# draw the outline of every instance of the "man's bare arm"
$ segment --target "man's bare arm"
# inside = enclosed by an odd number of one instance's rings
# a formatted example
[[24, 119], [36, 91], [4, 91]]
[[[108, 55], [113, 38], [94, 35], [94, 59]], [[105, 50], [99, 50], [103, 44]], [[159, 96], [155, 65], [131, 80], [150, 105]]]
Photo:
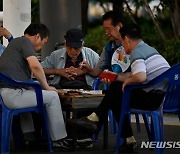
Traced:
[[141, 83], [146, 81], [147, 77], [145, 72], [141, 72], [137, 73], [126, 79], [123, 84], [122, 88], [124, 91], [124, 88], [127, 84], [132, 83], [137, 83], [135, 82], [140, 83]]
[[126, 72], [124, 73], [118, 74], [118, 76], [116, 80], [117, 81], [123, 82], [128, 78], [132, 76], [132, 73], [130, 72]]
[[98, 77], [103, 70], [100, 69], [96, 67], [92, 68], [89, 72], [86, 73], [93, 77]]
[[6, 28], [2, 27], [0, 27], [0, 36], [3, 36], [7, 39], [9, 39], [12, 35]]
[[49, 86], [46, 80], [45, 74], [41, 65], [38, 60], [35, 56], [31, 56], [27, 58], [28, 63], [31, 70], [34, 76], [40, 83], [43, 89], [48, 90], [57, 90], [54, 88]]

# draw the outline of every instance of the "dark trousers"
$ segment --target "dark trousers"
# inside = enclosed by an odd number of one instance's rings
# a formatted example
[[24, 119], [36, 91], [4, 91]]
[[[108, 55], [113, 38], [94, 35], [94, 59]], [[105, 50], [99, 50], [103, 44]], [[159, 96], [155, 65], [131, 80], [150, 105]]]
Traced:
[[[99, 118], [99, 127], [100, 129], [103, 123], [104, 123], [106, 119], [105, 118], [109, 109], [111, 109], [114, 115], [117, 122], [119, 122], [121, 112], [122, 100], [122, 94], [123, 96], [122, 87], [122, 83], [120, 82], [113, 82], [110, 86], [105, 95], [101, 103], [98, 107], [98, 109], [96, 112]], [[141, 89], [134, 89], [131, 94], [130, 103], [130, 105], [132, 108], [149, 110], [153, 110], [158, 108], [162, 102], [164, 95], [164, 93], [160, 91], [155, 91], [153, 90], [149, 92], [146, 92]], [[121, 137], [126, 138], [132, 136], [133, 136], [132, 128], [131, 127], [129, 118], [126, 114], [123, 125]]]

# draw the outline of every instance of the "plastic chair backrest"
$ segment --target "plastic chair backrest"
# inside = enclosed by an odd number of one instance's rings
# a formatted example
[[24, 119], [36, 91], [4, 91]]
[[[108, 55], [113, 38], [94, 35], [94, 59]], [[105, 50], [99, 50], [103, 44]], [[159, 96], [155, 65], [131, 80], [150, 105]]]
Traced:
[[180, 92], [179, 94], [180, 90], [180, 64], [177, 64], [177, 65], [170, 69], [170, 71], [167, 75], [167, 76], [169, 80], [169, 82], [167, 90], [166, 95], [163, 106], [163, 111], [167, 113], [179, 113], [180, 111]]
[[[99, 78], [95, 78], [92, 86], [92, 90], [99, 90], [100, 88], [100, 84], [101, 82]], [[108, 89], [108, 85], [104, 83], [103, 84], [103, 90], [107, 90]]]
[[[124, 90], [123, 101], [129, 102], [130, 97], [130, 93], [132, 89], [139, 88], [146, 88], [154, 86], [159, 83], [163, 81], [164, 81], [168, 82], [166, 94], [165, 92], [164, 102], [163, 100], [164, 109], [166, 109], [166, 107], [170, 109], [171, 107], [171, 111], [180, 111], [180, 103], [179, 98], [180, 98], [178, 94], [179, 94], [180, 82], [180, 64], [176, 64], [165, 72], [148, 83], [147, 84], [143, 84], [135, 83], [127, 85]], [[126, 107], [126, 109], [129, 109], [129, 104], [127, 103], [123, 105], [127, 106]]]
[[18, 109], [11, 109], [6, 106], [3, 101], [3, 99], [4, 98], [0, 97], [1, 107], [2, 105], [1, 112], [1, 152], [4, 153], [9, 153], [10, 151], [10, 136], [12, 124], [12, 120], [14, 115], [18, 115], [19, 113], [32, 112], [38, 112], [42, 113], [43, 120], [44, 124], [45, 132], [47, 137], [49, 152], [52, 152], [52, 148], [49, 131], [47, 121], [46, 112], [44, 108], [42, 93], [42, 89], [40, 84], [37, 82], [33, 82], [35, 81], [31, 80], [28, 82], [23, 82], [15, 80], [7, 76], [2, 73], [0, 73], [0, 81], [5, 82], [14, 87], [24, 87], [24, 88], [28, 87], [28, 88], [30, 87], [34, 89], [36, 94], [37, 106], [33, 107], [24, 108]]

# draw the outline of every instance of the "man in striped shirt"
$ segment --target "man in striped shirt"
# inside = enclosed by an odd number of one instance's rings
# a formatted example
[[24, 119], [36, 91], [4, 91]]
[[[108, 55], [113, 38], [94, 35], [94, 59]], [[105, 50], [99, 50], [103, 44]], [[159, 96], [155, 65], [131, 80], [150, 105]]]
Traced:
[[[148, 82], [150, 81], [164, 72], [168, 69], [170, 68], [170, 67], [167, 61], [160, 55], [156, 49], [143, 42], [140, 29], [137, 25], [133, 24], [129, 25], [127, 25], [120, 30], [121, 37], [122, 39], [122, 43], [124, 47], [126, 53], [130, 55], [131, 70], [132, 76], [126, 79], [123, 84], [123, 89], [126, 84], [134, 82]], [[157, 86], [150, 89], [153, 90], [165, 90], [165, 85], [160, 85], [162, 86]]]

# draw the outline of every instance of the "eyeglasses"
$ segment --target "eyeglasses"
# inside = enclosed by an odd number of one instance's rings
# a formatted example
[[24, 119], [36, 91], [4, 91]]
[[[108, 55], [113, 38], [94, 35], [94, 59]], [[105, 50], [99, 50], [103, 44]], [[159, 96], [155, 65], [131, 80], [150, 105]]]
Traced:
[[114, 30], [116, 28], [113, 26], [109, 26], [111, 27], [103, 27], [105, 32], [110, 32]]

